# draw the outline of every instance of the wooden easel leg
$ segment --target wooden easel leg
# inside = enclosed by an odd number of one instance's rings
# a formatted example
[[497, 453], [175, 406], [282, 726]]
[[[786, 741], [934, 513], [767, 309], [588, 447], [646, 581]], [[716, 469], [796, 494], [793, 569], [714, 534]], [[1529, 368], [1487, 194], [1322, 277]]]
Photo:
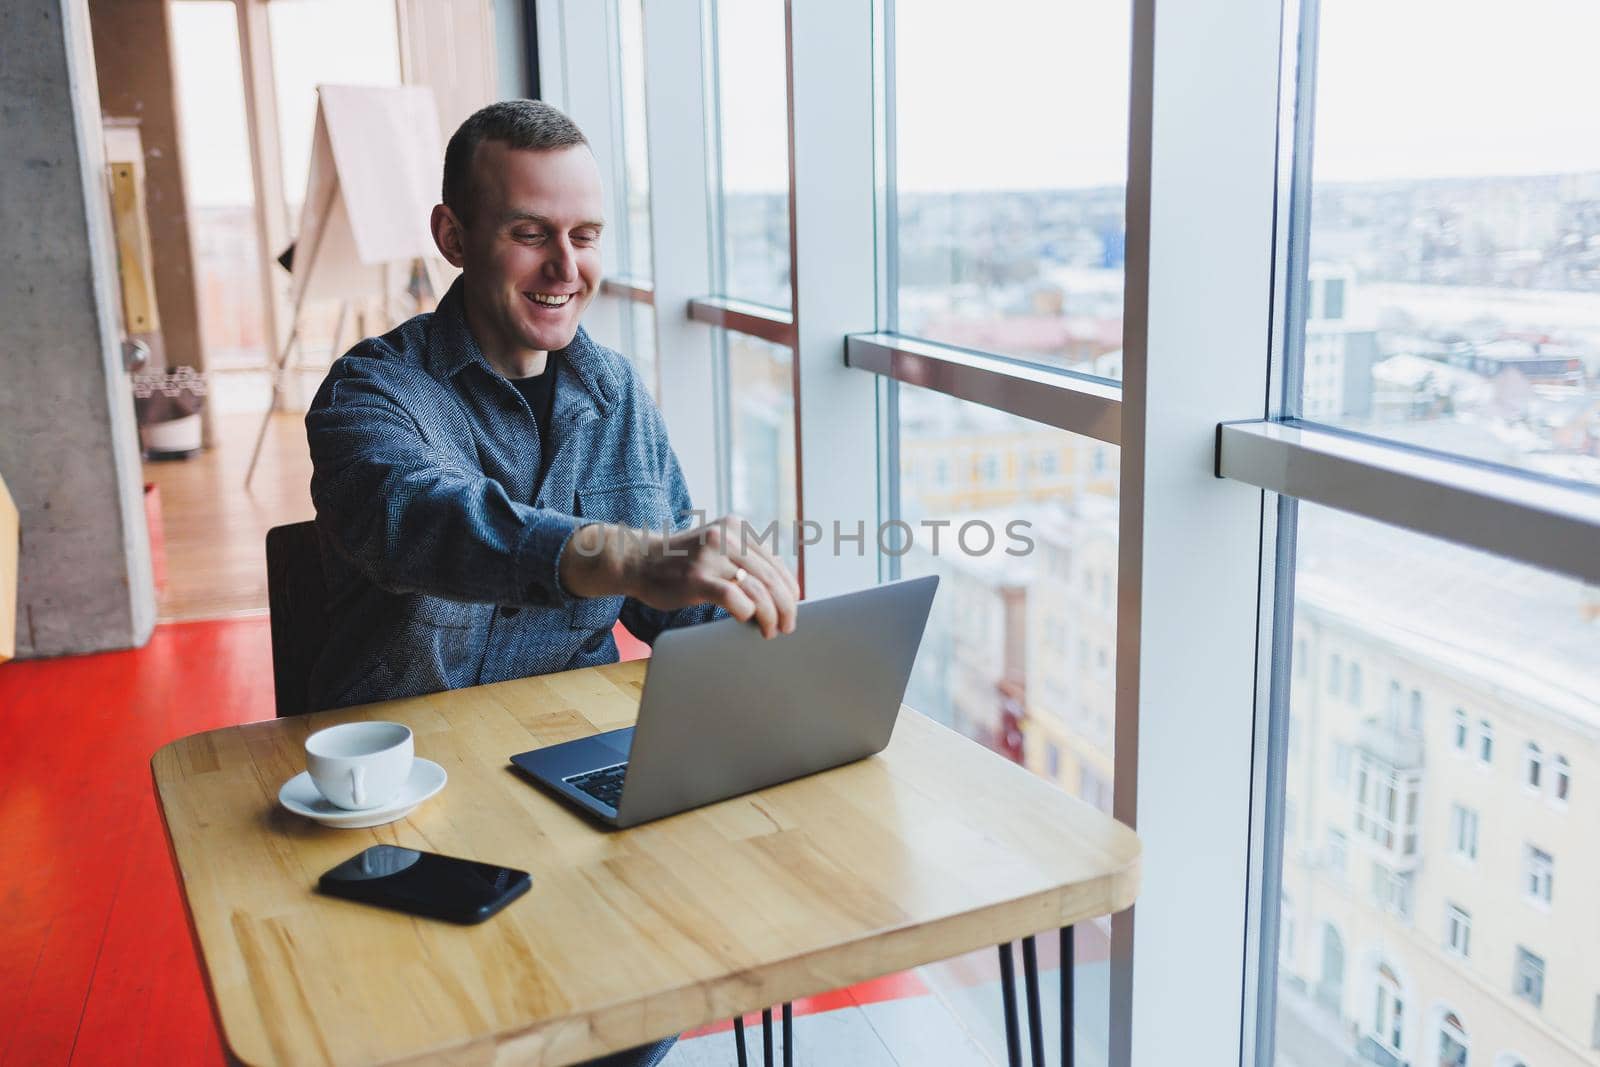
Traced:
[[298, 341], [299, 325], [299, 317], [297, 313], [296, 319], [274, 370], [273, 387], [268, 409], [263, 417], [253, 449], [245, 480], [245, 489], [249, 489], [264, 441], [265, 436], [280, 397], [285, 373], [289, 366], [292, 353]]

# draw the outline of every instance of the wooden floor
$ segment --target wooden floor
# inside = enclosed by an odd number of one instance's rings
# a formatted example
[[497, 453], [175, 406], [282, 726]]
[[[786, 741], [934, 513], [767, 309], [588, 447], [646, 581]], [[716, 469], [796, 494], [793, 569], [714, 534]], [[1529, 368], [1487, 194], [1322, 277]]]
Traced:
[[244, 487], [244, 478], [261, 416], [254, 414], [229, 414], [216, 416], [217, 446], [186, 460], [145, 463], [145, 480], [159, 487], [166, 578], [159, 592], [158, 616], [164, 621], [235, 616], [266, 611], [267, 603], [264, 537], [269, 527], [313, 518], [309, 489], [311, 468], [302, 415], [274, 414], [250, 490]]

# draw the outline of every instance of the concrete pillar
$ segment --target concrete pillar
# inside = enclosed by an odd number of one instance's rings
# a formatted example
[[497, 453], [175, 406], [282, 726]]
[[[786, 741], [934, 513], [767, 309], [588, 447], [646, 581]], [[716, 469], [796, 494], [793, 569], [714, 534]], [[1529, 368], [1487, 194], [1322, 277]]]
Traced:
[[168, 0], [89, 0], [100, 105], [105, 116], [137, 119], [144, 151], [145, 185], [157, 304], [160, 316], [160, 351], [154, 353], [156, 365], [204, 368], [195, 270], [181, 160]]
[[150, 637], [155, 608], [132, 399], [116, 333], [115, 256], [101, 138], [101, 121], [86, 0], [6, 0], [0, 7], [0, 233], [6, 236], [0, 263], [0, 465], [21, 517], [17, 634], [18, 658], [67, 654], [140, 645]]

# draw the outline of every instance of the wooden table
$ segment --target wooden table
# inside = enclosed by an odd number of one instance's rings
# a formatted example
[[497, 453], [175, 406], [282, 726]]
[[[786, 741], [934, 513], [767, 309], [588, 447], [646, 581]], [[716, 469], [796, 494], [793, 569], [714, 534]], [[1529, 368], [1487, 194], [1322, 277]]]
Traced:
[[[231, 1056], [248, 1064], [414, 1063], [565, 1065], [714, 1021], [1120, 910], [1133, 902], [1139, 879], [1139, 844], [1133, 831], [956, 734], [904, 708], [890, 746], [879, 757], [626, 831], [603, 831], [517, 777], [507, 760], [513, 753], [633, 723], [646, 664], [634, 662], [207, 732], [167, 745], [152, 760], [155, 784], [223, 1041]], [[276, 791], [302, 767], [306, 734], [334, 723], [369, 718], [404, 722], [415, 730], [417, 754], [443, 764], [451, 778], [445, 790], [402, 821], [369, 830], [329, 830], [279, 809]], [[532, 871], [533, 890], [482, 926], [459, 927], [320, 896], [312, 890], [322, 872], [378, 841], [489, 861]]]

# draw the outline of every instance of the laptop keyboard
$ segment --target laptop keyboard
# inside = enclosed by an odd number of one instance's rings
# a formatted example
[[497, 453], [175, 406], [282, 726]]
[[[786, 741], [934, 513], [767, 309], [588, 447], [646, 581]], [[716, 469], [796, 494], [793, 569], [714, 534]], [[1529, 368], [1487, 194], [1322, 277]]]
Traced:
[[628, 764], [626, 762], [565, 778], [563, 781], [615, 810], [619, 808], [624, 780]]

